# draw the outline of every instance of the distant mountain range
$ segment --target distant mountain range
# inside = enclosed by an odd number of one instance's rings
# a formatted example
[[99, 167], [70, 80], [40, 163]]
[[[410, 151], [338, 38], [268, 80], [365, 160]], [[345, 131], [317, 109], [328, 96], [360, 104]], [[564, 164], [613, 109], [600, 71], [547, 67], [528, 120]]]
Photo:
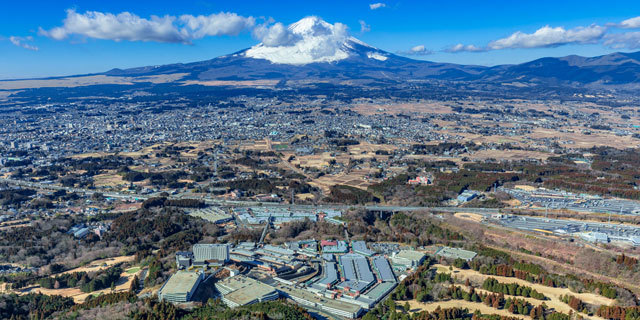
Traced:
[[288, 43], [263, 43], [235, 53], [205, 61], [182, 64], [182, 63], [126, 69], [114, 69], [99, 75], [103, 76], [147, 79], [151, 76], [174, 75], [166, 78], [173, 82], [190, 81], [194, 83], [209, 81], [275, 80], [281, 81], [294, 80], [326, 81], [337, 83], [348, 81], [352, 83], [381, 82], [397, 82], [433, 79], [438, 80], [459, 81], [522, 86], [547, 85], [580, 87], [587, 86], [624, 86], [633, 88], [640, 84], [640, 52], [630, 53], [616, 53], [590, 58], [575, 55], [559, 58], [543, 58], [516, 65], [502, 65], [491, 67], [434, 62], [410, 59], [375, 48], [357, 39], [342, 33], [336, 27], [316, 17], [307, 17], [289, 26], [285, 35]]

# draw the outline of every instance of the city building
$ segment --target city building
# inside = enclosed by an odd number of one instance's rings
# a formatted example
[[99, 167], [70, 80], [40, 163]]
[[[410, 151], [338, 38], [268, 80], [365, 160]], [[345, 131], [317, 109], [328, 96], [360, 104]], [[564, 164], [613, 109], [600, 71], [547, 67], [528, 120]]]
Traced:
[[192, 252], [184, 251], [178, 251], [180, 252], [176, 252], [176, 264], [179, 270], [180, 269], [185, 269], [190, 267], [193, 261], [194, 256]]

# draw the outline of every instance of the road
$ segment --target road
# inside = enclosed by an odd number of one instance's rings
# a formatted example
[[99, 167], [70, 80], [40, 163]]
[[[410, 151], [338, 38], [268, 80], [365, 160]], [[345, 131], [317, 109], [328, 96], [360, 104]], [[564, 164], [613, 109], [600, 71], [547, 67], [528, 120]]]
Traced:
[[[465, 212], [483, 214], [499, 213], [499, 209], [485, 208], [469, 208], [445, 207], [396, 206], [378, 205], [346, 205], [336, 204], [308, 205], [298, 204], [294, 205], [271, 202], [248, 201], [238, 200], [229, 200], [198, 196], [186, 194], [179, 194], [177, 195], [170, 195], [168, 199], [197, 199], [205, 201], [207, 204], [223, 206], [253, 206], [276, 207], [284, 207], [296, 210], [321, 210], [325, 209], [346, 210], [353, 208], [364, 209], [371, 211], [402, 212], [422, 211], [426, 210], [452, 213], [459, 212]], [[147, 195], [128, 193], [110, 192], [102, 192], [98, 190], [60, 186], [43, 183], [26, 181], [14, 179], [0, 178], [0, 183], [5, 183], [10, 185], [26, 187], [43, 190], [64, 190], [68, 192], [90, 195], [97, 193], [102, 193], [105, 197], [129, 200], [145, 200], [152, 197], [157, 196], [157, 194], [147, 194]]]

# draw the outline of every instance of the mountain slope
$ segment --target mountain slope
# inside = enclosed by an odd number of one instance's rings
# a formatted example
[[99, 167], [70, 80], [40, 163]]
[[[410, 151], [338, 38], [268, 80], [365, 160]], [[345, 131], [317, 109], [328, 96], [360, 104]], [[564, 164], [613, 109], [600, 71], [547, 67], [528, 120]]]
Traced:
[[400, 80], [419, 79], [433, 77], [448, 79], [464, 80], [477, 78], [486, 67], [461, 65], [415, 60], [395, 55], [368, 45], [353, 37], [349, 36], [339, 24], [332, 25], [316, 17], [307, 17], [289, 26], [282, 37], [289, 41], [268, 45], [264, 42], [250, 48], [228, 55], [205, 61], [186, 64], [176, 64], [128, 69], [126, 70], [114, 69], [105, 74], [115, 76], [142, 76], [175, 73], [189, 73], [187, 79], [204, 81], [211, 80], [244, 80], [267, 79], [299, 80], [304, 79], [325, 79], [336, 80], [369, 79]]
[[501, 65], [490, 67], [433, 62], [406, 58], [373, 47], [349, 35], [344, 25], [338, 23], [330, 24], [316, 17], [307, 17], [287, 27], [277, 24], [263, 29], [262, 42], [250, 48], [206, 61], [142, 67], [123, 70], [115, 69], [99, 75], [114, 77], [126, 77], [127, 81], [140, 82], [148, 81], [148, 76], [175, 75], [167, 78], [179, 84], [185, 81], [240, 80], [300, 80], [342, 83], [346, 81], [353, 83], [382, 82], [399, 82], [430, 79], [500, 85], [504, 83], [514, 82], [537, 85], [582, 87], [586, 86], [615, 85], [632, 89], [640, 85], [640, 52], [630, 53], [616, 53], [595, 57], [570, 56], [558, 58], [543, 58], [516, 65]]
[[624, 84], [640, 82], [640, 52], [634, 53], [616, 53], [590, 58], [573, 55], [559, 58], [543, 58], [517, 65], [488, 70], [483, 74], [483, 78], [499, 79], [503, 81], [509, 81], [516, 80], [521, 81], [567, 83], [577, 83]]

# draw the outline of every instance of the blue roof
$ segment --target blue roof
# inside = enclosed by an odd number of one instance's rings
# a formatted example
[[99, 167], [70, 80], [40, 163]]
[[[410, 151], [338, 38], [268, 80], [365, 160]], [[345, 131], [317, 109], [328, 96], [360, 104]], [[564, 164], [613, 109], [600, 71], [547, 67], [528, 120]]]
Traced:
[[361, 292], [370, 286], [375, 280], [374, 276], [365, 257], [357, 254], [346, 254], [340, 257], [340, 263], [345, 281], [339, 284], [340, 287], [345, 288], [350, 288], [350, 290]]
[[386, 282], [395, 282], [396, 280], [395, 276], [389, 263], [387, 259], [382, 256], [378, 256], [373, 259], [373, 268], [377, 271], [379, 279]]
[[336, 264], [332, 262], [328, 262], [324, 264], [324, 277], [317, 282], [315, 283], [325, 288], [328, 286], [333, 285], [338, 279]]
[[367, 248], [366, 242], [362, 241], [352, 241], [352, 248], [354, 252], [369, 256], [370, 256], [376, 253], [375, 252]]

